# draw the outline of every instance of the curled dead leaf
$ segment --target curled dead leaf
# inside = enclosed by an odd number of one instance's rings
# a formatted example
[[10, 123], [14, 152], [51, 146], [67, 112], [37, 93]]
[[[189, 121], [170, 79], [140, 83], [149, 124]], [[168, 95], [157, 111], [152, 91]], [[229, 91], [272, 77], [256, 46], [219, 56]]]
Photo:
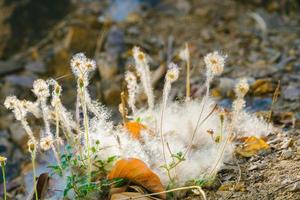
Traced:
[[[130, 159], [123, 159], [118, 161], [108, 175], [108, 179], [120, 178], [124, 178], [129, 180], [136, 184], [137, 184], [154, 193], [159, 192], [163, 192], [165, 189], [161, 182], [159, 177], [142, 161], [138, 159], [132, 158], [128, 158]], [[161, 194], [157, 196], [161, 198], [166, 200], [166, 196], [165, 194]]]
[[125, 127], [133, 138], [138, 139], [140, 138], [141, 130], [146, 129], [146, 126], [138, 122], [137, 122], [131, 121], [133, 122], [129, 122], [125, 123]]
[[241, 140], [245, 142], [244, 143], [242, 146], [237, 148], [236, 151], [238, 154], [244, 157], [250, 157], [256, 154], [261, 150], [265, 150], [269, 148], [269, 146], [266, 142], [266, 138], [260, 138], [253, 136], [250, 137], [245, 137]]

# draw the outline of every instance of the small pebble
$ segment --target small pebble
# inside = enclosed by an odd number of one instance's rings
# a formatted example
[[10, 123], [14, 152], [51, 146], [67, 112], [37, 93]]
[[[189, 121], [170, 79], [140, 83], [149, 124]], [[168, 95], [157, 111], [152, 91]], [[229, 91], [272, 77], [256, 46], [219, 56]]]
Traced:
[[288, 149], [288, 150], [283, 151], [281, 156], [282, 156], [283, 159], [289, 159], [293, 157], [294, 155], [294, 151], [293, 153], [292, 149]]
[[291, 186], [290, 191], [295, 192], [300, 191], [300, 182], [299, 181], [295, 183], [294, 183], [292, 187]]

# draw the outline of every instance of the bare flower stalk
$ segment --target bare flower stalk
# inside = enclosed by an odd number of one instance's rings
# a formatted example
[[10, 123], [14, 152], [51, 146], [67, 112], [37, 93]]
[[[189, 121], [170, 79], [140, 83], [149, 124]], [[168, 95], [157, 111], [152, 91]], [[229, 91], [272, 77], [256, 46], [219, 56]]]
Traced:
[[136, 111], [135, 103], [136, 101], [136, 95], [138, 88], [137, 81], [135, 76], [132, 72], [128, 71], [125, 75], [125, 79], [127, 83], [128, 97], [128, 104], [132, 111], [133, 115], [135, 115]]
[[36, 158], [37, 144], [35, 140], [31, 140], [31, 138], [27, 143], [28, 149], [29, 153], [30, 151], [32, 164], [33, 172], [33, 184], [34, 182], [33, 188], [34, 186], [35, 199], [39, 199], [38, 196], [37, 190], [36, 171]]
[[179, 54], [180, 59], [186, 62], [186, 100], [189, 101], [190, 99], [190, 67], [191, 69], [190, 62], [190, 53], [188, 43], [185, 44], [185, 49], [181, 50]]
[[141, 80], [147, 97], [149, 109], [152, 110], [154, 106], [154, 96], [150, 78], [150, 71], [148, 63], [148, 61], [145, 54], [142, 51], [141, 52], [139, 47], [134, 47], [133, 50], [133, 56], [135, 61], [135, 65], [136, 69], [141, 76]]
[[0, 156], [0, 163], [2, 170], [3, 186], [4, 196], [4, 200], [8, 199], [7, 198], [6, 183], [5, 167], [7, 158], [2, 156]]
[[[163, 156], [166, 168], [168, 166], [165, 149], [165, 142], [163, 134], [163, 129], [164, 111], [165, 109], [167, 104], [168, 96], [170, 92], [171, 88], [171, 84], [178, 79], [179, 73], [178, 67], [176, 64], [172, 63], [170, 63], [169, 66], [165, 79], [165, 83], [163, 91], [163, 97], [161, 113], [160, 126], [160, 135], [162, 147]], [[171, 181], [171, 179], [172, 179], [169, 171], [167, 170], [168, 171], [168, 175]]]
[[[72, 57], [71, 63], [71, 67], [74, 74], [77, 78], [77, 102], [76, 111], [78, 116], [79, 114], [79, 106], [80, 104], [83, 114], [83, 119], [84, 133], [85, 143], [87, 150], [88, 173], [88, 179], [90, 183], [91, 181], [92, 166], [91, 155], [90, 139], [89, 132], [89, 120], [87, 107], [89, 106], [93, 108], [93, 106], [91, 106], [91, 103], [88, 92], [87, 93], [87, 88], [89, 80], [89, 73], [94, 70], [95, 70], [96, 66], [96, 64], [94, 60], [89, 59], [82, 53], [78, 53]], [[81, 134], [79, 137], [79, 142], [81, 139]], [[79, 123], [79, 117], [77, 120], [78, 120]]]

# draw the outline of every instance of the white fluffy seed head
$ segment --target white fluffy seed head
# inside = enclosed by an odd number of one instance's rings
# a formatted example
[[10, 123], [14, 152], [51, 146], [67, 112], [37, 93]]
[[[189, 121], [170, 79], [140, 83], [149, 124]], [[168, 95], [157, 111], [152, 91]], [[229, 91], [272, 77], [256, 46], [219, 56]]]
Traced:
[[54, 141], [52, 136], [50, 135], [47, 136], [42, 138], [41, 138], [40, 142], [40, 146], [42, 150], [46, 151], [50, 149]]
[[18, 98], [17, 100], [16, 96], [10, 96], [6, 97], [6, 98], [4, 102], [4, 106], [8, 109], [14, 109], [18, 102]]
[[218, 76], [221, 75], [224, 69], [225, 61], [226, 56], [221, 55], [219, 52], [215, 51], [213, 52], [208, 54], [204, 57], [204, 61], [206, 65], [208, 73], [214, 76]]
[[243, 79], [239, 80], [239, 81], [235, 87], [234, 92], [235, 90], [235, 93], [238, 98], [243, 98], [249, 90], [249, 86], [246, 79]]
[[13, 112], [17, 120], [21, 120], [25, 118], [27, 114], [28, 111], [33, 112], [33, 114], [38, 115], [35, 108], [36, 108], [35, 104], [29, 101], [23, 100], [22, 101], [18, 99], [14, 96], [8, 96], [5, 101], [4, 104], [4, 105], [7, 109], [11, 109]]
[[168, 82], [172, 83], [178, 79], [179, 75], [179, 70], [177, 65], [173, 63], [171, 63], [168, 65], [168, 69], [165, 79], [166, 77], [166, 81], [170, 81]]
[[41, 79], [38, 79], [34, 81], [33, 86], [33, 90], [32, 90], [35, 95], [39, 98], [44, 99], [50, 96], [49, 88], [47, 83], [46, 81]]
[[138, 88], [136, 76], [132, 72], [128, 71], [125, 75], [125, 79], [127, 83], [128, 97], [128, 103], [134, 113], [135, 111], [135, 107], [136, 95]]
[[71, 65], [72, 71], [76, 77], [85, 77], [87, 78], [89, 72], [95, 70], [96, 66], [96, 62], [93, 60], [88, 58], [82, 53], [78, 53], [74, 55], [71, 60]]
[[190, 53], [188, 47], [187, 46], [179, 52], [179, 58], [182, 60], [187, 62], [190, 58]]
[[134, 59], [136, 63], [136, 67], [138, 68], [143, 67], [148, 64], [148, 62], [145, 54], [141, 51], [139, 47], [135, 46], [132, 50]]

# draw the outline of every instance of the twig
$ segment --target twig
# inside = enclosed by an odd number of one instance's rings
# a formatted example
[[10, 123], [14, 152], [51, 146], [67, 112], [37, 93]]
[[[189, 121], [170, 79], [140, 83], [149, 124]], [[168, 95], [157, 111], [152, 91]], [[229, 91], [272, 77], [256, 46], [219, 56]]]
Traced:
[[278, 98], [280, 91], [280, 80], [279, 80], [276, 88], [273, 94], [272, 102], [271, 105], [269, 114], [268, 119], [268, 120], [266, 121], [271, 122], [271, 120], [273, 112], [273, 107]]
[[282, 186], [276, 189], [271, 192], [268, 193], [268, 195], [272, 195], [271, 194], [280, 190], [294, 183], [299, 182], [300, 182], [300, 179], [293, 181]]
[[183, 187], [167, 190], [162, 192], [158, 192], [149, 194], [142, 195], [134, 197], [129, 197], [121, 199], [119, 200], [126, 200], [139, 199], [145, 197], [154, 196], [156, 195], [168, 193], [177, 191], [193, 189], [197, 189], [199, 191], [203, 198], [205, 200], [207, 199], [205, 193], [200, 186], [186, 186], [188, 187]]

